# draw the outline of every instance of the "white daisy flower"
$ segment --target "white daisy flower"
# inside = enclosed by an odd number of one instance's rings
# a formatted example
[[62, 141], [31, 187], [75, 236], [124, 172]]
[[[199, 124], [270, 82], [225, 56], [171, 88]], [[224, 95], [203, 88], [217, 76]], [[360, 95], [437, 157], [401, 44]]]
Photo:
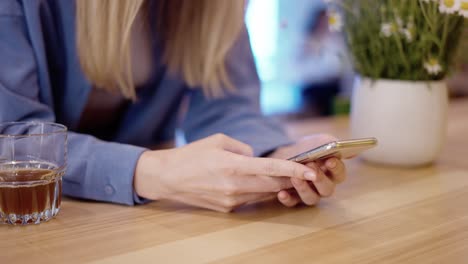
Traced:
[[437, 75], [442, 71], [442, 67], [438, 60], [434, 58], [430, 58], [429, 60], [424, 63], [424, 67], [429, 74], [433, 75]]
[[465, 17], [466, 18], [468, 18], [468, 0], [461, 0], [460, 3], [460, 5], [459, 14]]
[[407, 41], [408, 42], [412, 42], [414, 38], [412, 30], [411, 30], [407, 28], [406, 28], [402, 30], [402, 33], [403, 35]]
[[400, 31], [406, 39], [408, 42], [412, 42], [414, 38], [415, 32], [415, 26], [413, 20], [413, 18], [410, 18], [410, 22], [408, 22], [407, 26]]
[[337, 11], [333, 10], [329, 10], [327, 13], [328, 18], [328, 22], [330, 30], [330, 31], [334, 32], [341, 31], [341, 30], [343, 26], [343, 19], [341, 15]]
[[394, 23], [383, 23], [381, 26], [381, 35], [383, 35], [385, 37], [389, 37], [396, 33], [397, 31], [397, 25]]
[[460, 0], [440, 0], [439, 9], [440, 12], [443, 13], [452, 14], [460, 10]]
[[402, 21], [401, 17], [396, 17], [396, 20], [395, 20], [397, 24], [400, 29], [403, 27], [403, 19]]

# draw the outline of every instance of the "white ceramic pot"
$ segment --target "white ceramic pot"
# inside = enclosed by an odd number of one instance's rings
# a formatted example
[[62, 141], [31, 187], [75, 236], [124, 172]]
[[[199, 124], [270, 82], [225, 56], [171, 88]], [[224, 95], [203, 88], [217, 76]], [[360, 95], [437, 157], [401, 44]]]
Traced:
[[447, 124], [448, 90], [445, 81], [431, 82], [418, 82], [391, 80], [373, 80], [365, 78], [357, 82], [354, 88], [352, 99], [351, 124], [351, 133], [353, 138], [376, 137], [379, 142], [377, 147], [363, 154], [365, 160], [376, 163], [401, 166], [420, 166], [432, 163], [438, 156], [443, 146], [445, 140]]

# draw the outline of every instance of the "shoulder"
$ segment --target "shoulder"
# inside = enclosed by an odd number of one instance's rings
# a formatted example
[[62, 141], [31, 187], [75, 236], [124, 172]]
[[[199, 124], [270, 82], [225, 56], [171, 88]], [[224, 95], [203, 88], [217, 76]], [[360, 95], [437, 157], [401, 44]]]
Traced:
[[69, 15], [71, 15], [66, 12], [74, 12], [75, 1], [69, 0], [62, 1], [50, 0], [0, 0], [0, 16], [23, 16], [27, 17], [32, 16], [38, 16], [51, 15], [58, 12], [65, 12]]
[[23, 15], [22, 8], [22, 4], [20, 1], [16, 0], [1, 0], [0, 3], [0, 16], [21, 16]]

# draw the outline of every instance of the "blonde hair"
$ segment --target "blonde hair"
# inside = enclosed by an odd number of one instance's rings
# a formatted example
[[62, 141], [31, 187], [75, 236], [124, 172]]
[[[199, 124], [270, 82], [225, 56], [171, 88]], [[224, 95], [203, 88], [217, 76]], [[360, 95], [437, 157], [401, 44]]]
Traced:
[[171, 73], [180, 75], [190, 87], [201, 87], [207, 95], [216, 97], [223, 94], [225, 89], [230, 90], [234, 89], [226, 70], [225, 61], [229, 51], [234, 44], [243, 27], [244, 9], [245, 2], [241, 0], [158, 0], [156, 10], [149, 10], [145, 0], [80, 0], [75, 2], [77, 7], [77, 46], [79, 59], [83, 70], [88, 79], [97, 87], [113, 91], [120, 91], [124, 97], [135, 99], [136, 95], [132, 75], [131, 50], [131, 31], [138, 14], [144, 10], [147, 14], [154, 12], [157, 19], [158, 39], [162, 40], [163, 52], [162, 61], [168, 68]]

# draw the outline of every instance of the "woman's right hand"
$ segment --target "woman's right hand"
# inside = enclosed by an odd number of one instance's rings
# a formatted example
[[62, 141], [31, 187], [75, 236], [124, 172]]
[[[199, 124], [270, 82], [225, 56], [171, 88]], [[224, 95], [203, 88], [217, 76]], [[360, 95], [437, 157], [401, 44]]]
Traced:
[[293, 188], [290, 178], [313, 180], [317, 177], [315, 172], [306, 166], [289, 161], [270, 158], [260, 158], [252, 157], [253, 152], [251, 147], [243, 143], [221, 134], [217, 134], [177, 149], [144, 152], [139, 159], [135, 172], [134, 183], [135, 192], [141, 197], [153, 200], [165, 199], [178, 201], [187, 204], [223, 212], [228, 212], [244, 204], [273, 197], [281, 190]]

